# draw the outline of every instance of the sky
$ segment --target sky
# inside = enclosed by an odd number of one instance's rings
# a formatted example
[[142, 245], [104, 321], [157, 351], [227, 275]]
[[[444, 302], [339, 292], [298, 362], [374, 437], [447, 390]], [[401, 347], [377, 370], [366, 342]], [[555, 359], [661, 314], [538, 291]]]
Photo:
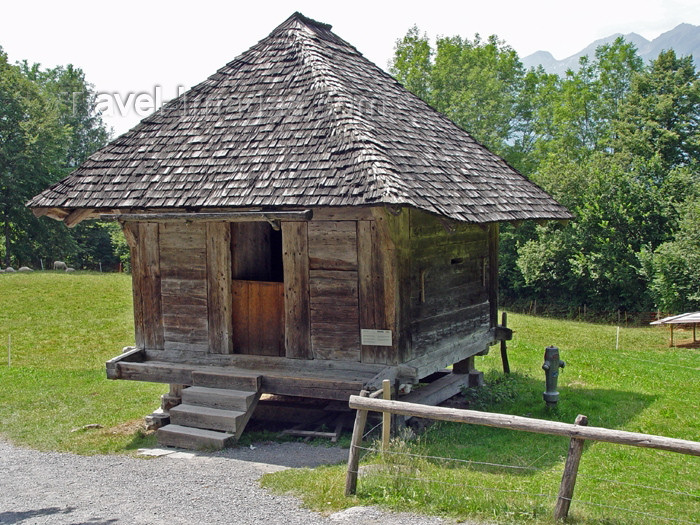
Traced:
[[64, 0], [59, 1], [5, 0], [0, 11], [0, 44], [12, 62], [26, 59], [46, 67], [69, 64], [82, 68], [88, 80], [101, 95], [100, 104], [105, 120], [117, 135], [129, 129], [161, 102], [198, 83], [266, 36], [296, 10], [318, 21], [332, 24], [334, 32], [353, 45], [369, 59], [386, 70], [396, 42], [414, 23], [431, 38], [458, 35], [471, 39], [476, 32], [483, 36], [495, 34], [524, 57], [539, 50], [549, 51], [558, 59], [569, 57], [597, 39], [614, 34], [635, 32], [650, 40], [682, 23], [700, 25], [700, 0], [538, 0], [384, 1], [380, 0], [341, 2], [310, 0], [291, 2], [276, 0], [251, 1], [175, 0], [166, 1], [122, 0], [115, 2]]

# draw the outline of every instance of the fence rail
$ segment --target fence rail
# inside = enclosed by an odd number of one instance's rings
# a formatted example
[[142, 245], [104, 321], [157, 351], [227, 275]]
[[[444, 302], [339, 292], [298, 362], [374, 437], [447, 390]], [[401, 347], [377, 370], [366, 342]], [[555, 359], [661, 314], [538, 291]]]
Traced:
[[399, 401], [369, 398], [364, 391], [361, 396], [350, 396], [349, 407], [357, 410], [351, 445], [349, 453], [345, 492], [346, 496], [356, 493], [360, 446], [369, 411], [439, 420], [488, 426], [535, 433], [563, 436], [571, 438], [570, 444], [554, 513], [555, 519], [566, 518], [572, 499], [584, 440], [602, 441], [638, 447], [658, 449], [696, 456], [700, 456], [700, 442], [665, 437], [661, 436], [609, 429], [600, 427], [589, 427], [585, 416], [578, 416], [575, 424], [529, 418], [512, 415], [416, 404]]

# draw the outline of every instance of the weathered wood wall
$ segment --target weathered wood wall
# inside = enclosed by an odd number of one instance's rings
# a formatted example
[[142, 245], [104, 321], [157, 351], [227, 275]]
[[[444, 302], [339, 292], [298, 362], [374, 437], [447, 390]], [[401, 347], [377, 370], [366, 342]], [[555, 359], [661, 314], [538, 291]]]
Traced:
[[410, 257], [410, 331], [411, 335], [410, 356], [405, 355], [404, 360], [415, 359], [448, 347], [459, 347], [460, 341], [473, 341], [478, 334], [487, 334], [490, 327], [491, 305], [490, 298], [495, 297], [491, 291], [491, 263], [488, 228], [449, 221], [415, 210], [410, 210], [409, 233]]
[[310, 335], [309, 297], [309, 264], [308, 241], [308, 222], [283, 222], [281, 226], [282, 234], [282, 249], [284, 261], [285, 328], [285, 354], [287, 358], [311, 359], [312, 355]]
[[164, 322], [161, 295], [162, 282], [161, 265], [161, 259], [159, 251], [159, 227], [157, 223], [147, 223], [127, 223], [122, 226], [131, 251], [132, 279], [135, 333], [136, 346], [140, 348], [156, 350], [162, 350], [164, 346]]
[[[205, 354], [247, 354], [393, 365], [411, 361], [424, 368], [445, 366], [450, 357], [465, 357], [485, 348], [489, 329], [496, 323], [498, 227], [460, 224], [407, 208], [391, 210], [381, 209], [321, 210], [311, 221], [281, 222], [281, 252], [284, 274], [284, 283], [261, 282], [273, 277], [271, 231], [267, 223], [184, 222], [128, 223], [124, 226], [133, 248], [135, 311], [137, 345], [148, 349], [187, 352], [195, 363]], [[361, 329], [390, 330], [392, 346], [361, 345]]]
[[162, 300], [164, 336], [164, 349], [169, 350], [179, 350], [195, 353], [200, 352], [207, 353], [210, 347], [208, 312], [207, 247], [205, 223], [161, 223], [159, 226]]
[[360, 341], [358, 281], [357, 234], [357, 221], [311, 221], [308, 226], [309, 276], [311, 334], [311, 343], [314, 358], [353, 361], [361, 361]]

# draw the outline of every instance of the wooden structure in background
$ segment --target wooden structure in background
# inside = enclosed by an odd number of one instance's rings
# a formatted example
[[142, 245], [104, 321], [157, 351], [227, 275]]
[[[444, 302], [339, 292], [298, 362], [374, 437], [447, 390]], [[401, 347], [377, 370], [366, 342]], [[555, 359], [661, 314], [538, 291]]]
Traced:
[[[57, 218], [71, 226], [87, 218], [119, 220], [131, 249], [136, 346], [107, 363], [108, 377], [194, 386], [182, 390], [183, 404], [170, 412], [184, 426], [229, 431], [227, 436], [198, 434], [199, 445], [218, 446], [238, 434], [261, 393], [346, 401], [362, 389], [377, 389], [384, 379], [412, 384], [450, 365], [467, 380], [473, 370], [473, 357], [510, 334], [497, 325], [498, 222], [570, 218], [567, 210], [459, 128], [415, 97], [322, 24], [296, 13], [257, 45], [96, 153], [68, 177], [29, 201], [36, 215]], [[180, 435], [168, 442], [181, 445], [190, 443]], [[439, 393], [432, 392], [430, 402], [439, 402]]]

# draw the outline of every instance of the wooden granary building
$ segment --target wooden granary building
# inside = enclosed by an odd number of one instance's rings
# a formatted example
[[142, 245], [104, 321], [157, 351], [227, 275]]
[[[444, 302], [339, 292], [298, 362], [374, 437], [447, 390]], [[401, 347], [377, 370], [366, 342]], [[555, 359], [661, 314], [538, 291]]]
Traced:
[[571, 218], [565, 208], [450, 121], [410, 93], [324, 25], [295, 13], [255, 46], [91, 156], [79, 169], [28, 202], [36, 214], [52, 217], [72, 226], [84, 219], [109, 217], [120, 221], [131, 249], [136, 346], [107, 363], [108, 377], [175, 384], [170, 392], [183, 403], [170, 410], [172, 424], [159, 430], [162, 443], [218, 445], [239, 434], [261, 393], [339, 400], [389, 379], [411, 384], [456, 363], [455, 371], [470, 372], [472, 359], [504, 335], [497, 325], [497, 264], [499, 222]]

